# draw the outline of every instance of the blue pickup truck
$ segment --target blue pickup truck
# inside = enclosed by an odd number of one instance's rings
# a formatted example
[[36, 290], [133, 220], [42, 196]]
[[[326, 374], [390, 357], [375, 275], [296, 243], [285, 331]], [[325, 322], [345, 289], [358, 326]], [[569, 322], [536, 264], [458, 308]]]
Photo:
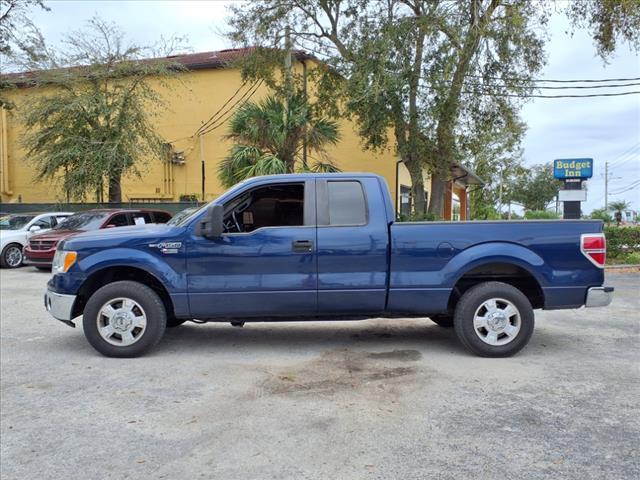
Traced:
[[606, 245], [601, 221], [449, 222], [397, 223], [385, 179], [373, 174], [299, 174], [257, 177], [238, 184], [215, 201], [174, 224], [134, 226], [79, 234], [59, 244], [45, 298], [46, 309], [56, 318], [74, 327], [73, 320], [82, 315], [84, 334], [93, 347], [106, 356], [127, 357], [139, 356], [157, 344], [167, 327], [176, 327], [188, 320], [227, 322], [238, 327], [249, 321], [332, 320], [383, 317], [394, 319], [428, 317], [442, 327], [453, 327], [462, 344], [479, 356], [502, 357], [514, 354], [527, 344], [534, 330], [534, 309], [571, 309], [609, 305], [614, 288], [603, 286]]

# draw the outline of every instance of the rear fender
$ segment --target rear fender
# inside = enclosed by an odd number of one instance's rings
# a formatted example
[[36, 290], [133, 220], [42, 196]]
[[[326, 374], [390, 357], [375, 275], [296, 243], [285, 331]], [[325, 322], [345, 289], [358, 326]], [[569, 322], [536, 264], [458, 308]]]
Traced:
[[549, 284], [549, 280], [554, 276], [551, 269], [539, 255], [523, 246], [505, 242], [492, 242], [474, 246], [459, 253], [448, 263], [442, 271], [442, 283], [452, 289], [460, 278], [470, 271], [478, 267], [494, 263], [503, 263], [515, 265], [523, 269], [532, 275], [541, 287]]

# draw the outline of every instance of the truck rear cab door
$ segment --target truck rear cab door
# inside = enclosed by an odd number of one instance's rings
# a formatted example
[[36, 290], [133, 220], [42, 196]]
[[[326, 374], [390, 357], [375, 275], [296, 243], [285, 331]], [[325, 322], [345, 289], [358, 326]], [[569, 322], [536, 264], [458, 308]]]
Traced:
[[372, 177], [364, 177], [356, 179], [317, 179], [316, 186], [318, 230], [317, 236], [318, 288], [318, 314], [370, 314], [384, 311], [386, 299], [388, 256], [388, 229], [385, 212], [385, 207], [377, 178]]

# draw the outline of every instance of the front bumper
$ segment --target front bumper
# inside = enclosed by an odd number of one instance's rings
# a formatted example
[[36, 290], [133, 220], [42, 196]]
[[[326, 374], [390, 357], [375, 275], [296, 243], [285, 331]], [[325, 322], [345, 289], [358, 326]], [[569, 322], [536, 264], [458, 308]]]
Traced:
[[588, 289], [587, 294], [585, 305], [587, 307], [601, 307], [609, 305], [613, 298], [614, 287], [592, 287]]
[[36, 266], [48, 267], [52, 267], [52, 260], [42, 259], [37, 259], [24, 256], [23, 258], [23, 262], [25, 265]]
[[24, 263], [28, 265], [39, 266], [51, 266], [52, 264], [56, 249], [55, 248], [48, 250], [33, 250], [27, 245], [23, 250]]
[[73, 307], [76, 299], [76, 295], [60, 294], [48, 289], [44, 296], [45, 309], [55, 318], [75, 328], [75, 326], [71, 321], [73, 317]]

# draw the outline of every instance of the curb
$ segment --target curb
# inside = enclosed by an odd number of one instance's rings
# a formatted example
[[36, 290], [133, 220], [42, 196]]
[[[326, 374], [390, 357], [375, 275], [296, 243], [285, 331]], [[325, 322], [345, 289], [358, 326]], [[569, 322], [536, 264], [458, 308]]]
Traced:
[[605, 266], [605, 272], [613, 274], [622, 273], [631, 273], [640, 272], [640, 264], [634, 264], [628, 265], [622, 264], [624, 265], [615, 265]]

